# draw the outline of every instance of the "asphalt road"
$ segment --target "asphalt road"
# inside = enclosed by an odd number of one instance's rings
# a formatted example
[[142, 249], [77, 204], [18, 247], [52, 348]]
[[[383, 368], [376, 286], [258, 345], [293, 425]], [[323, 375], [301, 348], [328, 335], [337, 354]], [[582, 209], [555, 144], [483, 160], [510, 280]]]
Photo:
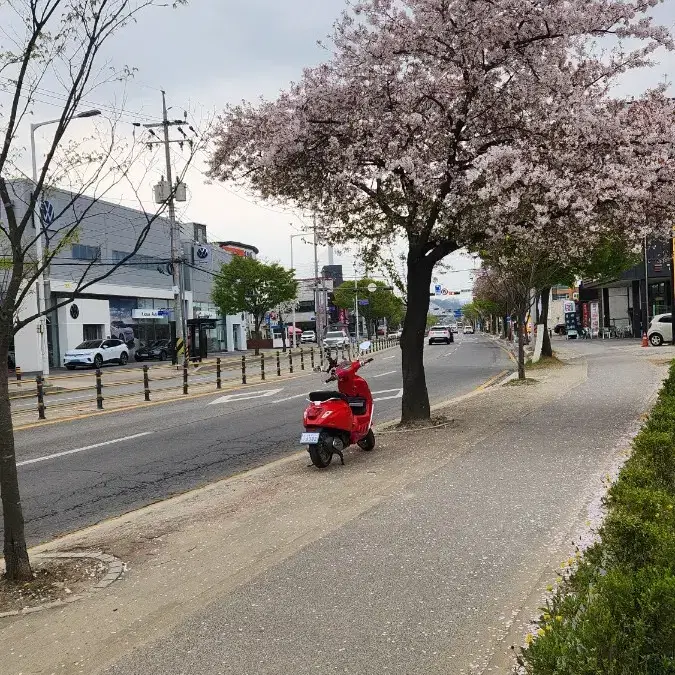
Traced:
[[[144, 387], [142, 365], [149, 366], [150, 391], [154, 393], [172, 391], [178, 393], [182, 390], [183, 376], [182, 368], [175, 369], [155, 361], [141, 363], [130, 363], [123, 367], [116, 364], [105, 365], [101, 370], [104, 400], [135, 394], [142, 398]], [[79, 369], [73, 373], [55, 371], [50, 380], [56, 390], [45, 389], [45, 403], [48, 419], [52, 408], [74, 407], [83, 403], [96, 401], [95, 369]], [[25, 376], [23, 387], [19, 390], [15, 385], [11, 392], [25, 397], [12, 400], [12, 411], [15, 417], [20, 416], [20, 423], [24, 424], [38, 419], [34, 377]], [[189, 366], [189, 386], [210, 383], [216, 389], [216, 369], [215, 360], [196, 367]], [[240, 356], [228, 355], [222, 359], [221, 379], [224, 383], [230, 381], [241, 382], [241, 371]], [[247, 365], [249, 377], [253, 378], [259, 375], [259, 360], [247, 353]], [[273, 356], [266, 353], [266, 367], [268, 372], [274, 372], [276, 362]], [[288, 357], [283, 354], [282, 373], [288, 373]], [[300, 370], [299, 358], [295, 353], [295, 369]], [[309, 355], [306, 355], [306, 367], [309, 367]]]
[[[318, 374], [312, 373], [284, 382], [254, 386], [235, 393], [203, 397], [19, 431], [16, 435], [17, 456], [28, 540], [32, 545], [167, 497], [262, 464], [300, 449], [301, 417], [307, 392], [324, 387]], [[425, 358], [428, 388], [433, 403], [466, 393], [512, 365], [503, 350], [482, 336], [459, 336], [454, 345], [426, 347]], [[399, 351], [395, 349], [375, 355], [375, 361], [362, 371], [369, 382], [376, 399], [375, 423], [395, 419], [400, 411], [401, 380]]]

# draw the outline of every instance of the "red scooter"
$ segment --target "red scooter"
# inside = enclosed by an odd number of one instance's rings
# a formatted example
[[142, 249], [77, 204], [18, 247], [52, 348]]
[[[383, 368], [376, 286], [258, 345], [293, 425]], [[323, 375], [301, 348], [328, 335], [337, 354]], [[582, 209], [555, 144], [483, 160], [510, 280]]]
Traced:
[[[350, 445], [356, 444], [364, 450], [369, 451], [375, 447], [375, 439], [372, 427], [374, 407], [371, 391], [366, 381], [356, 373], [373, 358], [339, 362], [329, 354], [327, 371], [330, 375], [326, 382], [338, 381], [338, 391], [316, 391], [309, 394], [310, 403], [304, 413], [303, 420], [305, 431], [301, 437], [301, 443], [308, 444], [308, 450], [312, 463], [319, 468], [326, 468], [331, 462], [333, 454], [337, 454], [344, 465], [343, 450]], [[360, 346], [361, 352], [369, 349], [371, 343], [364, 343]]]

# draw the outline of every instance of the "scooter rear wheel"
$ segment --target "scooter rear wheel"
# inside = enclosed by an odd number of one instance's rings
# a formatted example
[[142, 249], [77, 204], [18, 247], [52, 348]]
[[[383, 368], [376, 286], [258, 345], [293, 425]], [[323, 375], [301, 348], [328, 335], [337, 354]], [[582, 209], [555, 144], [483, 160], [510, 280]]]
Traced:
[[313, 464], [318, 468], [327, 468], [331, 462], [333, 453], [332, 440], [329, 436], [324, 433], [322, 433], [317, 444], [313, 444], [308, 446], [310, 457]]
[[358, 441], [357, 445], [365, 451], [370, 451], [374, 449], [375, 445], [375, 438], [373, 430], [371, 428], [366, 436], [362, 440]]

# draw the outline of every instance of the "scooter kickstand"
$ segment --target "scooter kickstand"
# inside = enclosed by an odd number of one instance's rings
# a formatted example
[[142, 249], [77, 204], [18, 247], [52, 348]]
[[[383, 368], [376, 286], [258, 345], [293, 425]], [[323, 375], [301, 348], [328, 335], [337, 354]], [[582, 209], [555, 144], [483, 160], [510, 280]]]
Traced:
[[339, 455], [341, 462], [342, 465], [345, 465], [344, 459], [342, 451], [337, 451], [335, 452]]

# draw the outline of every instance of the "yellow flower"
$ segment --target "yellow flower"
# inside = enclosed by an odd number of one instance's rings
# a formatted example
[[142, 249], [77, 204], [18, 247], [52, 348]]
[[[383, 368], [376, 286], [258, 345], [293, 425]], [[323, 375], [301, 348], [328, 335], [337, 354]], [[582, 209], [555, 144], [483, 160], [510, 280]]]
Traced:
[[537, 633], [539, 636], [543, 636], [545, 633], [546, 632], [542, 629], [538, 629]]
[[532, 643], [533, 639], [533, 637], [531, 634], [527, 634], [526, 637], [526, 642], [528, 645]]
[[548, 592], [552, 592], [553, 591], [553, 587], [550, 583], [546, 588]]
[[544, 613], [543, 616], [544, 619], [548, 621], [551, 618], [549, 613]]
[[553, 630], [553, 626], [549, 624], [549, 625], [546, 626], [546, 631], [551, 631]]
[[560, 615], [556, 615], [555, 620], [560, 622], [561, 621], [563, 620], [563, 617]]

